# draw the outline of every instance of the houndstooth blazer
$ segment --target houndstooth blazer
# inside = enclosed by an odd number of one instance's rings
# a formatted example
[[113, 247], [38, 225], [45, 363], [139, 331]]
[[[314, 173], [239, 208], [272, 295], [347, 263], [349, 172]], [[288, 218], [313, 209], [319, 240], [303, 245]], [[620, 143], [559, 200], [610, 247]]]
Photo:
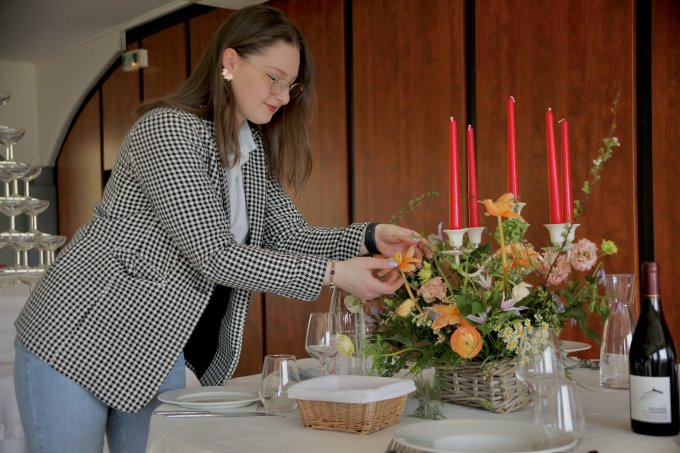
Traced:
[[217, 353], [201, 380], [203, 385], [221, 385], [231, 376], [238, 362], [250, 293], [258, 290], [304, 300], [319, 298], [328, 258], [345, 259], [358, 255], [364, 223], [342, 228], [310, 227], [280, 185], [267, 176], [265, 151], [259, 130], [252, 128], [257, 148], [242, 168], [250, 231], [248, 244], [238, 245], [229, 229], [229, 201], [212, 122], [178, 110], [157, 107], [140, 118], [127, 135], [101, 201], [94, 208], [92, 220], [78, 231], [34, 290], [15, 323], [19, 337], [28, 349], [60, 372], [82, 385], [109, 406], [126, 411], [136, 411], [148, 404], [183, 349], [217, 284], [232, 288], [228, 307], [221, 323]]

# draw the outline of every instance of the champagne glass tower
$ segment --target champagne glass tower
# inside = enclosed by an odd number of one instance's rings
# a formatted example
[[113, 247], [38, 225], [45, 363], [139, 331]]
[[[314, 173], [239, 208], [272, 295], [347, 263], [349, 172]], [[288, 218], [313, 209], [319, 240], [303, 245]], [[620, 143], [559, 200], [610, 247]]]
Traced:
[[[0, 269], [0, 287], [17, 282], [22, 282], [32, 289], [54, 260], [55, 252], [67, 240], [64, 236], [45, 234], [39, 230], [37, 216], [50, 206], [48, 201], [35, 198], [30, 195], [30, 182], [40, 174], [42, 169], [14, 159], [14, 147], [25, 135], [25, 129], [0, 125], [0, 144], [5, 147], [4, 155], [0, 157], [0, 213], [9, 217], [9, 231], [0, 232], [0, 249], [9, 245], [15, 252], [15, 262]], [[21, 214], [28, 216], [30, 220], [28, 231], [18, 231], [15, 220]], [[31, 250], [36, 250], [40, 256], [38, 266], [30, 266], [27, 253]], [[0, 107], [9, 102], [11, 96], [8, 92], [0, 91]]]

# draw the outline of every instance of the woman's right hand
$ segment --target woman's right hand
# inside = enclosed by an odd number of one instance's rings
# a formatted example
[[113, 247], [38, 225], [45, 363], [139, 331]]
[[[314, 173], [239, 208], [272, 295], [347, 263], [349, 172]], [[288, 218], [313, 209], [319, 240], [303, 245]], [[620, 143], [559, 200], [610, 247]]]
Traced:
[[336, 262], [333, 283], [337, 286], [362, 300], [370, 300], [385, 295], [392, 294], [400, 288], [403, 284], [403, 279], [395, 272], [388, 273], [383, 279], [376, 277], [377, 272], [373, 271], [387, 270], [395, 268], [396, 264], [393, 260], [381, 258], [365, 257], [357, 257], [348, 260]]

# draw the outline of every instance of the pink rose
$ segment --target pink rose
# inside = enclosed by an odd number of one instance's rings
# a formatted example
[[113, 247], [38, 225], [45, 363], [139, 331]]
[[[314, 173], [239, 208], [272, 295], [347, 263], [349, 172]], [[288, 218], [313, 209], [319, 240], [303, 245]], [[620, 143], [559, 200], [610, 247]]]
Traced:
[[438, 300], [443, 301], [446, 299], [446, 287], [441, 277], [436, 277], [429, 280], [418, 289], [417, 294], [423, 298], [426, 302], [431, 303], [438, 299]]

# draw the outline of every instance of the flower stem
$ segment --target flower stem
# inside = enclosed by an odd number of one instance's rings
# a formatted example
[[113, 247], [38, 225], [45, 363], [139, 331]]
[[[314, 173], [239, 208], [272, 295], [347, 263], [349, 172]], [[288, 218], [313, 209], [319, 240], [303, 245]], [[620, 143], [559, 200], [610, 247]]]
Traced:
[[500, 243], [501, 257], [501, 261], [503, 272], [503, 289], [505, 294], [507, 287], [507, 261], [504, 240], [504, 236], [502, 218], [501, 216], [497, 216], [498, 220], [498, 224]]
[[410, 285], [403, 271], [401, 270], [400, 269], [400, 273], [403, 279], [404, 279], [404, 283], [410, 298], [413, 300], [414, 304], [417, 309], [419, 313], [422, 313], [422, 310], [412, 292], [411, 289]]

